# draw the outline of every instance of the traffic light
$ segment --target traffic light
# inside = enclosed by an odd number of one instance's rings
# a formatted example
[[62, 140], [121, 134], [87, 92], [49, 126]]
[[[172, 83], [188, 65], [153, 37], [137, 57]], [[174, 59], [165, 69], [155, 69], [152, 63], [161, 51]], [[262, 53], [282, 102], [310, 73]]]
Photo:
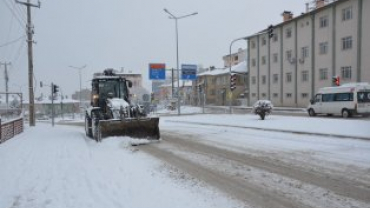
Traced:
[[267, 30], [269, 38], [272, 38], [274, 36], [273, 31], [273, 25], [271, 25], [267, 28], [269, 29]]
[[340, 86], [340, 77], [338, 76], [334, 76], [332, 80], [335, 85], [336, 86]]
[[52, 90], [53, 94], [54, 94], [58, 92], [59, 92], [59, 86], [58, 86], [54, 84], [52, 86]]
[[231, 74], [230, 77], [230, 90], [233, 91], [236, 87], [236, 78], [237, 80], [236, 74]]

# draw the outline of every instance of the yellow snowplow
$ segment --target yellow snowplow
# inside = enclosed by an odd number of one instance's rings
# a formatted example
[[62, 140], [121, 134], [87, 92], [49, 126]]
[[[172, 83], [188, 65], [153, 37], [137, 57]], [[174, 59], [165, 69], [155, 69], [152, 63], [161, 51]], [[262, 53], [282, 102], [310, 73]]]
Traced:
[[106, 70], [102, 73], [95, 73], [92, 82], [91, 106], [86, 109], [85, 118], [85, 127], [86, 135], [94, 139], [99, 142], [104, 138], [111, 136], [128, 136], [134, 138], [139, 138], [153, 140], [157, 140], [160, 138], [159, 125], [159, 117], [148, 117], [141, 105], [131, 103], [128, 88], [132, 88], [132, 82], [121, 75], [113, 73], [113, 70]]

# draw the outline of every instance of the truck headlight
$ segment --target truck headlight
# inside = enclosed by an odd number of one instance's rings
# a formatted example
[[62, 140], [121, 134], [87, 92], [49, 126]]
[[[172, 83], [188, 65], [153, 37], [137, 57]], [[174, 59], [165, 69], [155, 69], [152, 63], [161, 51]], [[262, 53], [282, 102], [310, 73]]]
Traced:
[[93, 97], [94, 100], [99, 98], [99, 95], [98, 94], [94, 94]]

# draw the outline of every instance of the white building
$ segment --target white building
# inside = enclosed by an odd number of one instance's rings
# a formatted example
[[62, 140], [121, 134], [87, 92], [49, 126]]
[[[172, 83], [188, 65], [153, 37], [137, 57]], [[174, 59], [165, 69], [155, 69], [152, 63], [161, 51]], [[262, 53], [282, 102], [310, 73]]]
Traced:
[[332, 76], [340, 76], [341, 83], [356, 82], [370, 82], [370, 11], [370, 0], [339, 0], [328, 3], [323, 0], [316, 0], [314, 9], [307, 8], [306, 12], [294, 18], [292, 13], [285, 11], [283, 15], [284, 21], [280, 24], [273, 26], [273, 37], [269, 39], [267, 29], [248, 38], [248, 66], [250, 74], [250, 100], [250, 104], [259, 99], [270, 99], [275, 106], [306, 107], [317, 90], [322, 87], [333, 86]]

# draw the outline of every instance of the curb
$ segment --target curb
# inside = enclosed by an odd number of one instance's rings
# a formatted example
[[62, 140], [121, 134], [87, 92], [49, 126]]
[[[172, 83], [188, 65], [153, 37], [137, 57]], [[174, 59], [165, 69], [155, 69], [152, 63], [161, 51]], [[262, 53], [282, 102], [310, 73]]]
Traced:
[[278, 132], [287, 133], [298, 134], [309, 135], [318, 136], [331, 137], [347, 139], [356, 139], [370, 141], [370, 137], [355, 136], [345, 135], [333, 134], [317, 133], [301, 131], [286, 130], [278, 129], [265, 128], [257, 127], [239, 126], [235, 125], [219, 124], [214, 124], [198, 122], [180, 121], [165, 121], [167, 122], [178, 123], [195, 124], [200, 125], [229, 127], [240, 128], [258, 130], [263, 131]]

